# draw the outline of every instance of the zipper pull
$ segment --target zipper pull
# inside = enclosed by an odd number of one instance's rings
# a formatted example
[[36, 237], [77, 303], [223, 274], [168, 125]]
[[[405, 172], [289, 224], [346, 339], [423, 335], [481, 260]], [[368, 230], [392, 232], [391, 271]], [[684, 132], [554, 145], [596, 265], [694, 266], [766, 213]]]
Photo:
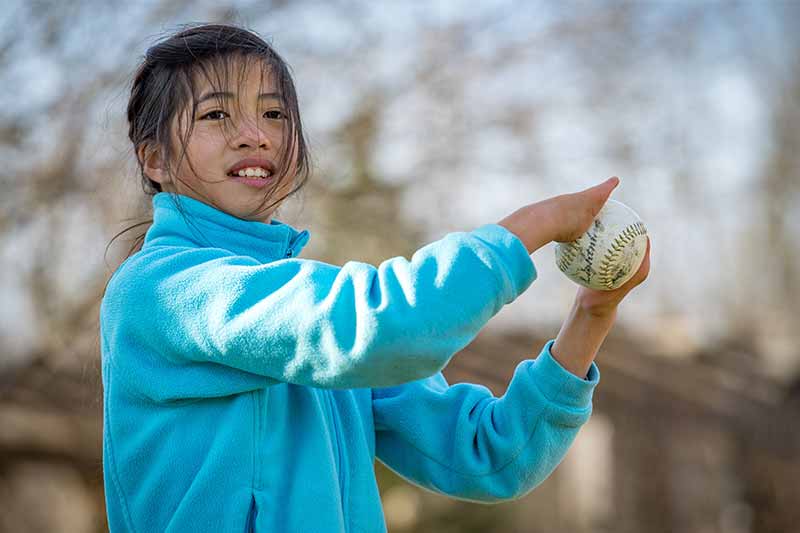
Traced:
[[307, 243], [310, 237], [310, 233], [308, 230], [304, 230], [296, 236], [294, 240], [289, 243], [289, 247], [284, 257], [290, 257], [294, 256], [295, 252], [295, 248], [301, 247]]

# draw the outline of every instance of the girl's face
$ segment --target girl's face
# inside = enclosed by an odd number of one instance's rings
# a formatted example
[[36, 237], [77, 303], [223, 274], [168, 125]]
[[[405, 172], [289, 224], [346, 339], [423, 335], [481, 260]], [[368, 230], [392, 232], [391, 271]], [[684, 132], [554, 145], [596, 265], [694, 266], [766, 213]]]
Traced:
[[[294, 147], [289, 164], [289, 172], [264, 205], [264, 197], [275, 187], [282, 154], [284, 129], [288, 129], [287, 109], [277, 93], [273, 76], [256, 62], [247, 67], [243, 84], [238, 87], [222, 87], [219, 97], [208, 97], [216, 90], [202, 77], [195, 78], [197, 108], [192, 116], [192, 109], [184, 110], [181, 122], [181, 134], [185, 137], [189, 121], [193, 121], [193, 130], [187, 142], [186, 155], [173, 170], [178, 179], [172, 179], [159, 168], [146, 168], [149, 177], [161, 183], [162, 190], [182, 194], [213, 205], [230, 214], [243, 219], [269, 222], [277, 205], [266, 210], [266, 206], [289, 193], [293, 185], [297, 167], [297, 142], [291, 143]], [[263, 187], [256, 187], [237, 180], [228, 173], [244, 158], [267, 159], [276, 171]], [[177, 119], [172, 126], [172, 140], [176, 159], [180, 159], [181, 147]], [[234, 64], [229, 83], [239, 80], [239, 66]]]

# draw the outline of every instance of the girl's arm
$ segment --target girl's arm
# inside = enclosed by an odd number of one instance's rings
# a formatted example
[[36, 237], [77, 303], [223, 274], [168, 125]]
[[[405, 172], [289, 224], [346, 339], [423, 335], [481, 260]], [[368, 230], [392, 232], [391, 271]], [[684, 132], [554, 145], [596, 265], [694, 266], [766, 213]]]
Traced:
[[373, 410], [376, 433], [376, 456], [387, 466], [412, 482], [429, 489], [461, 499], [480, 502], [497, 502], [521, 497], [546, 479], [561, 461], [581, 427], [590, 418], [592, 393], [599, 380], [599, 372], [593, 362], [584, 380], [564, 369], [554, 358], [551, 349], [554, 341], [549, 341], [535, 360], [526, 360], [518, 365], [505, 394], [498, 399], [483, 385], [462, 383], [449, 386], [442, 374], [401, 386], [373, 390]]
[[500, 225], [488, 224], [470, 232], [453, 232], [415, 252], [410, 261], [398, 256], [377, 266], [351, 261], [341, 267], [307, 259], [287, 259], [265, 264], [215, 248], [154, 247], [124, 263], [109, 283], [101, 308], [102, 339], [108, 353], [108, 363], [122, 370], [118, 375], [150, 396], [166, 399], [206, 394], [221, 395], [244, 379], [248, 386], [263, 386], [265, 379], [317, 387], [352, 388], [389, 386], [430, 376], [442, 369], [453, 355], [467, 345], [494, 314], [528, 288], [537, 274], [526, 248], [515, 235]]
[[505, 396], [496, 399], [483, 385], [459, 384], [450, 387], [441, 373], [428, 379], [393, 388], [373, 390], [373, 409], [376, 432], [376, 454], [381, 461], [401, 475], [422, 486], [456, 497], [475, 501], [494, 502], [521, 497], [546, 479], [561, 461], [581, 426], [591, 416], [591, 395], [600, 378], [594, 359], [615, 320], [619, 303], [648, 276], [650, 267], [650, 241], [638, 274], [615, 291], [597, 291], [580, 287], [575, 302], [556, 339], [547, 343], [537, 359], [518, 364]]

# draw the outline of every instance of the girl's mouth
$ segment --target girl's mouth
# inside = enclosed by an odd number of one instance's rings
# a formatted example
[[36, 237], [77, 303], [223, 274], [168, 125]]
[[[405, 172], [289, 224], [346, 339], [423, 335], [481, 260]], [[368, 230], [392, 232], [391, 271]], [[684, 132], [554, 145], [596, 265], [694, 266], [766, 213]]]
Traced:
[[227, 173], [233, 180], [238, 181], [252, 187], [262, 188], [272, 183], [274, 174], [271, 167], [260, 166], [252, 165], [254, 166], [242, 167], [234, 171]]

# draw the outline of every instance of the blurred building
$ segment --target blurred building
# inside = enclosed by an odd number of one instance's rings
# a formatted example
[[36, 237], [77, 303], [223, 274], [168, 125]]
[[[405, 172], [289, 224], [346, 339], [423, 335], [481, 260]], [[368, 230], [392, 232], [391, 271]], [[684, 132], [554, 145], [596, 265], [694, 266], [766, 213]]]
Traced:
[[[602, 378], [595, 392], [593, 414], [556, 472], [534, 491], [514, 504], [522, 521], [516, 525], [514, 531], [555, 531], [635, 533], [681, 532], [685, 533], [794, 532], [800, 522], [800, 510], [794, 502], [800, 501], [800, 430], [795, 422], [800, 414], [800, 387], [784, 387], [760, 374], [756, 355], [729, 347], [676, 362], [611, 334], [597, 356]], [[522, 357], [535, 357], [546, 340], [523, 334], [502, 335], [483, 333], [451, 362], [445, 373], [451, 383], [465, 381], [487, 384], [496, 396], [501, 395]]]
[[[471, 504], [443, 497], [390, 478], [385, 468], [378, 467], [389, 531], [607, 532], [622, 533], [792, 533], [800, 522], [800, 426], [800, 381], [788, 389], [758, 374], [755, 356], [730, 347], [677, 362], [653, 354], [612, 333], [597, 358], [602, 377], [595, 394], [593, 415], [554, 474], [530, 494], [518, 500], [498, 505]], [[0, 532], [99, 532], [105, 530], [102, 485], [101, 442], [102, 428], [99, 369], [90, 347], [85, 361], [69, 366], [46, 354], [0, 376]], [[466, 381], [487, 385], [497, 397], [502, 395], [516, 365], [525, 357], [535, 357], [546, 340], [523, 333], [500, 333], [487, 329], [451, 361], [444, 373], [451, 383]]]

